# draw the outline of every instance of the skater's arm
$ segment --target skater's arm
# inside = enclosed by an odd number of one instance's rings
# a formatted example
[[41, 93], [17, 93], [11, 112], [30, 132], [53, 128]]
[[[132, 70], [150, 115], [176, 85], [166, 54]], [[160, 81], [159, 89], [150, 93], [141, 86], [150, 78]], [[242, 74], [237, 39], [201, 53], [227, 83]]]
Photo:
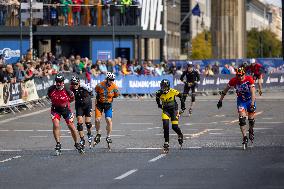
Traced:
[[180, 93], [177, 95], [180, 99], [181, 103], [181, 109], [183, 110], [187, 109], [185, 107], [185, 99], [182, 93]]
[[230, 88], [230, 86], [226, 86], [226, 87], [221, 93], [221, 95], [219, 101], [222, 101], [229, 90]]
[[157, 91], [156, 94], [156, 102], [158, 106], [158, 108], [162, 108], [161, 101], [160, 103], [160, 98], [161, 94], [160, 91]]

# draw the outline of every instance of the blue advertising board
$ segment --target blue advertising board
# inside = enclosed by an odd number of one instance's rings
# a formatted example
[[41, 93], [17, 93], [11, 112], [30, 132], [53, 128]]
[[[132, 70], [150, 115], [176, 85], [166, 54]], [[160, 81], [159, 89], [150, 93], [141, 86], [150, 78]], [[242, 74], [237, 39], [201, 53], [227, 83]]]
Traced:
[[92, 38], [91, 41], [91, 54], [93, 62], [96, 62], [94, 61], [108, 58], [106, 59], [112, 58], [110, 59], [116, 58], [117, 54], [117, 49], [124, 48], [129, 48], [130, 50], [130, 59], [131, 61], [134, 57], [134, 39], [132, 38], [128, 38], [124, 37], [116, 38], [114, 42], [114, 50], [113, 47], [113, 43], [112, 38], [105, 38], [99, 37], [101, 38]]
[[[156, 91], [160, 89], [160, 83], [162, 79], [167, 79], [171, 82], [171, 87], [173, 87], [173, 76], [171, 75], [157, 76], [144, 76], [131, 75], [127, 76], [117, 76], [115, 82], [119, 89], [121, 94], [152, 94], [156, 92]], [[96, 86], [96, 85], [105, 79], [105, 75], [101, 75], [97, 77], [92, 77], [91, 82], [91, 86], [94, 90]]]
[[[0, 39], [0, 53], [4, 58], [6, 63], [16, 63], [20, 58], [20, 40], [18, 39]], [[29, 41], [27, 40], [22, 40], [22, 54], [25, 54], [29, 48]]]

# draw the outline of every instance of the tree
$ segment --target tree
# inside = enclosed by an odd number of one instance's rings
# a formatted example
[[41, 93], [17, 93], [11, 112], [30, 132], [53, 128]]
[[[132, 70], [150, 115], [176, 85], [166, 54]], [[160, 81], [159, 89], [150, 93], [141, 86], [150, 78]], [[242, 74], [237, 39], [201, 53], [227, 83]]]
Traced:
[[192, 59], [208, 59], [212, 58], [212, 47], [211, 38], [211, 34], [209, 31], [205, 31], [203, 32], [198, 34], [192, 41]]
[[254, 28], [247, 32], [247, 56], [248, 58], [257, 57], [261, 57], [265, 58], [272, 57], [281, 57], [281, 41], [280, 41], [276, 38], [276, 34], [267, 29], [265, 30], [259, 31], [255, 28]]

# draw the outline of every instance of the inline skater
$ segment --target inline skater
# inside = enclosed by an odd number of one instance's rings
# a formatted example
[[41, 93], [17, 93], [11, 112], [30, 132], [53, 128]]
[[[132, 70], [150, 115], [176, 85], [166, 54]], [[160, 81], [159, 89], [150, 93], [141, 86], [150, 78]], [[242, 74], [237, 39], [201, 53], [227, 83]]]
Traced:
[[237, 108], [239, 116], [239, 123], [241, 131], [243, 138], [243, 149], [247, 149], [248, 139], [246, 135], [246, 116], [248, 113], [249, 131], [249, 138], [253, 144], [254, 136], [254, 134], [255, 116], [256, 105], [255, 100], [255, 86], [253, 78], [251, 76], [247, 76], [245, 75], [245, 71], [243, 67], [241, 67], [236, 70], [236, 77], [232, 78], [229, 82], [227, 86], [222, 92], [221, 96], [217, 105], [218, 110], [222, 107], [222, 102], [229, 89], [233, 87], [236, 89], [237, 97]]
[[181, 104], [181, 108], [182, 112], [186, 109], [184, 99], [182, 94], [178, 91], [174, 89], [170, 88], [170, 81], [166, 79], [163, 79], [160, 84], [160, 88], [161, 89], [156, 92], [156, 100], [158, 107], [162, 109], [162, 118], [165, 142], [163, 146], [165, 154], [166, 153], [168, 153], [169, 149], [169, 120], [171, 120], [172, 125], [172, 129], [177, 133], [178, 137], [178, 141], [181, 147], [182, 147], [183, 141], [183, 135], [181, 130], [178, 125], [178, 118], [179, 116], [178, 105], [175, 99], [176, 96], [180, 98]]
[[[197, 90], [197, 85], [200, 80], [200, 74], [195, 70], [194, 70], [192, 62], [190, 61], [188, 64], [187, 70], [184, 71], [181, 76], [180, 79], [185, 84], [184, 87], [184, 91], [183, 93], [184, 97], [184, 101], [186, 101], [187, 94], [188, 96], [190, 91], [191, 89], [191, 102], [188, 112], [189, 110], [189, 117], [192, 113], [192, 109], [195, 103], [196, 92]], [[183, 78], [186, 77], [186, 79]]]
[[75, 143], [75, 147], [78, 151], [80, 153], [84, 153], [84, 151], [82, 147], [78, 142], [78, 138], [77, 136], [76, 129], [73, 122], [74, 117], [72, 111], [71, 113], [70, 104], [74, 99], [74, 93], [64, 87], [64, 76], [61, 74], [57, 74], [55, 80], [56, 84], [48, 88], [48, 96], [50, 99], [52, 104], [51, 107], [51, 114], [53, 125], [53, 133], [56, 143], [55, 152], [56, 150], [56, 155], [60, 155], [61, 153], [60, 132], [60, 120], [61, 116], [64, 118], [67, 125], [70, 131], [72, 136]]
[[251, 65], [247, 66], [246, 68], [246, 72], [250, 73], [252, 76], [255, 82], [257, 81], [258, 85], [258, 89], [260, 90], [258, 90], [260, 97], [262, 94], [262, 85], [263, 79], [264, 69], [262, 65], [258, 63], [256, 63], [256, 59], [252, 58], [250, 61]]
[[75, 97], [75, 106], [77, 121], [77, 129], [81, 140], [80, 142], [83, 147], [85, 146], [85, 142], [83, 128], [83, 118], [85, 115], [85, 123], [87, 130], [87, 135], [90, 149], [92, 144], [92, 139], [93, 137], [91, 133], [92, 123], [91, 124], [92, 108], [92, 102], [91, 98], [92, 94], [92, 88], [86, 84], [80, 81], [79, 77], [75, 76], [72, 76], [70, 90], [74, 93]]
[[95, 117], [95, 125], [97, 134], [96, 135], [94, 139], [94, 145], [98, 144], [100, 141], [101, 135], [100, 128], [100, 124], [103, 111], [105, 114], [105, 119], [107, 124], [106, 128], [107, 134], [106, 141], [108, 145], [109, 150], [110, 149], [110, 145], [112, 142], [110, 135], [112, 130], [112, 115], [113, 111], [112, 110], [112, 106], [113, 98], [118, 98], [119, 94], [118, 88], [114, 82], [115, 78], [114, 74], [110, 72], [108, 72], [107, 71], [105, 80], [98, 84], [95, 88], [96, 96]]

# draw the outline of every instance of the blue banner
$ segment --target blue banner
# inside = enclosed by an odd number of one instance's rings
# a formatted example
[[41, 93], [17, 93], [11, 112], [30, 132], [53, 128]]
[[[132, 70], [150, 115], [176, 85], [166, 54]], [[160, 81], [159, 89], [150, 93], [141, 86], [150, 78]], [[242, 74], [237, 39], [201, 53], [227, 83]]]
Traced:
[[[20, 40], [16, 39], [6, 39], [4, 40], [0, 40], [0, 56], [1, 54], [4, 58], [6, 63], [16, 63], [20, 58], [20, 53], [21, 49], [20, 48]], [[29, 48], [29, 41], [27, 40], [23, 40], [22, 43], [22, 54], [26, 54], [26, 53]]]
[[[119, 89], [121, 94], [152, 94], [156, 92], [156, 91], [160, 89], [160, 83], [162, 79], [167, 79], [171, 82], [171, 87], [173, 87], [173, 76], [171, 75], [157, 76], [141, 76], [132, 75], [128, 76], [117, 76], [115, 82]], [[91, 86], [94, 90], [96, 86], [96, 85], [105, 79], [105, 75], [101, 75], [97, 77], [92, 77], [91, 82]]]

